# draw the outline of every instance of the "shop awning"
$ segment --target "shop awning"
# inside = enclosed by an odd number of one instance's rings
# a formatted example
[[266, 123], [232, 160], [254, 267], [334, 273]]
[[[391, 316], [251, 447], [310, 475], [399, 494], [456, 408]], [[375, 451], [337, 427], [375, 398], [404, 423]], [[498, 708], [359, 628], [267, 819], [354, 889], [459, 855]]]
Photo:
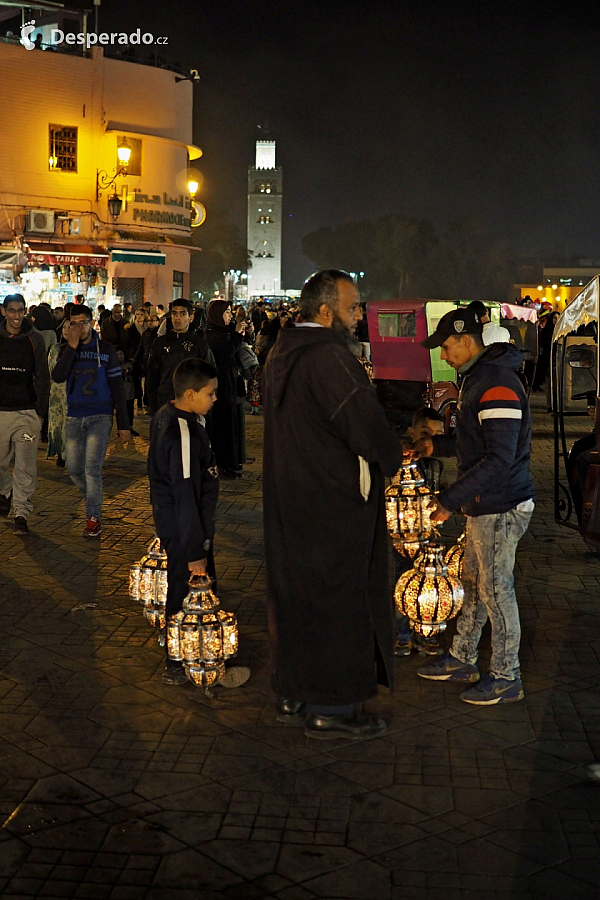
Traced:
[[0, 268], [9, 268], [14, 264], [17, 258], [18, 252], [15, 247], [6, 245], [0, 245]]
[[61, 265], [84, 266], [105, 267], [108, 259], [108, 253], [101, 247], [96, 247], [85, 245], [54, 244], [28, 241], [27, 257], [29, 264], [38, 266], [43, 265]]
[[111, 248], [111, 262], [124, 262], [145, 264], [166, 265], [166, 254], [159, 251], [142, 250], [132, 249], [115, 249]]

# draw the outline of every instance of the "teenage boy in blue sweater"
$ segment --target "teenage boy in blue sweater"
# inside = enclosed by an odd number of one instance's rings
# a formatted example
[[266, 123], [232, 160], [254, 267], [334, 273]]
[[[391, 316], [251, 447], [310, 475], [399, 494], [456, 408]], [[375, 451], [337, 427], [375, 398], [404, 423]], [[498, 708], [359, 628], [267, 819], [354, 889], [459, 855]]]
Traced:
[[103, 489], [102, 471], [113, 421], [113, 413], [116, 409], [118, 434], [125, 448], [131, 437], [129, 420], [120, 365], [113, 345], [99, 338], [92, 328], [92, 312], [87, 306], [75, 306], [71, 311], [66, 344], [58, 359], [52, 374], [53, 381], [59, 383], [66, 382], [67, 404], [66, 437], [66, 465], [70, 476], [84, 497], [86, 505], [86, 524], [82, 533], [87, 538], [99, 537], [102, 530], [101, 518]]

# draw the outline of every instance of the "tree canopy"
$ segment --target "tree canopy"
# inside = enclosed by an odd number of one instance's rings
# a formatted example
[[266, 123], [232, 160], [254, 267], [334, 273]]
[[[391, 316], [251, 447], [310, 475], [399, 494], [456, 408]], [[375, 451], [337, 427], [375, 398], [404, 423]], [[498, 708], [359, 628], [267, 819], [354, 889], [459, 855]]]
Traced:
[[416, 297], [505, 300], [508, 288], [513, 279], [514, 262], [509, 244], [492, 233], [484, 217], [478, 216], [463, 221], [451, 222], [441, 235], [429, 220], [391, 214], [378, 219], [347, 223], [334, 228], [322, 228], [305, 236], [302, 242], [302, 252], [320, 268], [341, 268], [349, 271], [366, 273], [360, 283], [361, 291], [365, 298]]

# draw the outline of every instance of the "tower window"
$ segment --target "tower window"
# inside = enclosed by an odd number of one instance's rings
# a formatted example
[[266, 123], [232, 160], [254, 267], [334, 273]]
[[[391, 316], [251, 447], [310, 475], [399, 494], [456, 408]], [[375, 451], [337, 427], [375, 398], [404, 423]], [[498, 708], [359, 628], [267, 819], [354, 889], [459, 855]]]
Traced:
[[273, 223], [273, 221], [271, 217], [267, 215], [261, 215], [258, 220], [258, 224], [264, 225]]

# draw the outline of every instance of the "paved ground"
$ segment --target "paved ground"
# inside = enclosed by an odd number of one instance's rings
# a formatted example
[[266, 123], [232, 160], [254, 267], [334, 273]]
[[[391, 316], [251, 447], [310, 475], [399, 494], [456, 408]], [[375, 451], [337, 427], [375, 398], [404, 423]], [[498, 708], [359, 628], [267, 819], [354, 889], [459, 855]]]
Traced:
[[582, 766], [600, 755], [600, 621], [597, 614], [600, 564], [576, 534], [554, 526], [550, 500], [550, 419], [537, 411], [534, 462], [541, 493], [530, 532], [522, 541], [518, 557], [518, 587], [522, 610], [524, 702], [480, 711], [458, 701], [459, 689], [417, 679], [418, 658], [398, 661], [399, 690], [371, 703], [392, 721], [387, 735], [372, 742], [317, 744], [276, 723], [269, 684], [260, 501], [260, 419], [249, 418], [249, 451], [256, 459], [243, 482], [222, 485], [217, 559], [224, 607], [237, 610], [241, 626], [242, 658], [254, 672], [246, 687], [209, 698], [192, 686], [166, 687], [160, 681], [162, 658], [153, 633], [127, 598], [128, 565], [141, 555], [152, 534], [144, 473], [146, 442], [142, 436], [126, 453], [113, 448], [108, 462], [105, 531], [100, 544], [87, 544], [80, 536], [83, 509], [69, 478], [40, 456], [40, 479], [31, 537], [21, 541], [0, 523], [0, 823], [0, 896], [230, 900], [336, 898], [433, 900], [533, 898], [537, 900], [589, 900], [600, 897], [600, 788], [586, 782]]

